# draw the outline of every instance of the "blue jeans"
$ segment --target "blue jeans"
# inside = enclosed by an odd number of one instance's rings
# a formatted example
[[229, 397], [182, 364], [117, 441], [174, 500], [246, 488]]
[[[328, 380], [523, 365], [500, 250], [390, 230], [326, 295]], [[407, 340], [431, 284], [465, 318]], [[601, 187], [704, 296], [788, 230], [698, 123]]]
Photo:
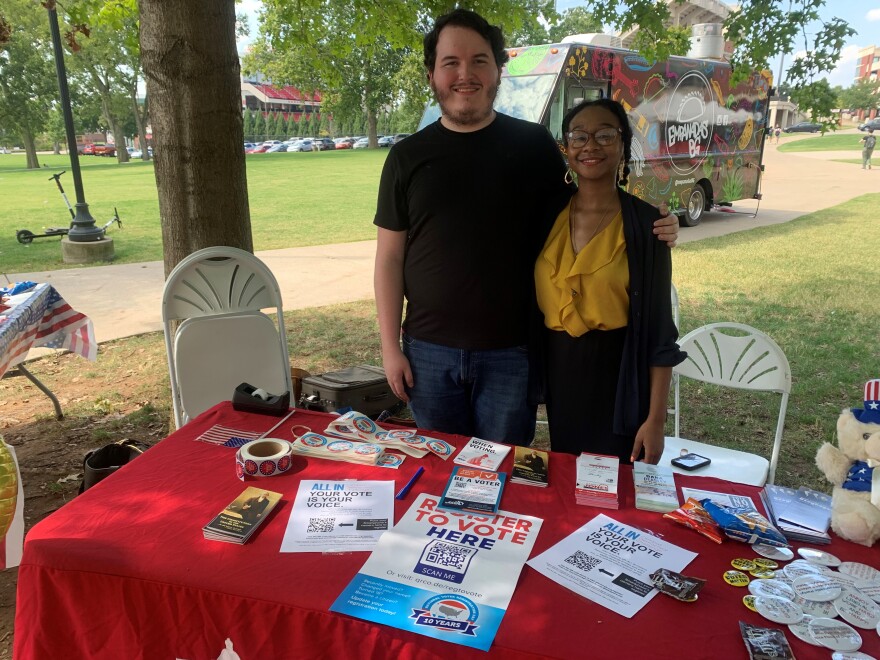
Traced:
[[528, 445], [533, 439], [535, 430], [536, 406], [528, 406], [527, 393], [529, 364], [526, 347], [474, 351], [451, 348], [403, 336], [403, 352], [409, 361], [413, 374], [414, 386], [408, 389], [410, 405], [417, 424], [421, 428], [520, 445]]

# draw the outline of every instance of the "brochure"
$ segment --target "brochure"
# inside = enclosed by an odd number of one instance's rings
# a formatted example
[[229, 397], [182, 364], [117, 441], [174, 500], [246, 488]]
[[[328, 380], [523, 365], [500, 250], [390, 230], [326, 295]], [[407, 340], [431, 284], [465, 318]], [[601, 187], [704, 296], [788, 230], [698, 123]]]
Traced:
[[434, 495], [419, 494], [412, 506], [393, 529], [382, 535], [377, 546], [358, 573], [329, 609], [333, 611], [453, 643], [484, 650], [489, 650], [518, 581], [524, 563], [531, 551], [542, 524], [541, 519], [503, 511], [491, 516], [478, 516], [451, 514], [436, 510], [440, 499]]
[[473, 437], [469, 441], [460, 451], [453, 462], [460, 465], [467, 465], [473, 467], [478, 467], [490, 470], [497, 470], [509, 452], [510, 446]]
[[615, 509], [619, 509], [618, 490], [619, 458], [615, 456], [598, 455], [583, 453], [576, 459], [576, 500], [577, 504]]
[[365, 551], [374, 549], [381, 534], [393, 526], [394, 514], [394, 481], [336, 481], [302, 480], [299, 486], [294, 504], [281, 546], [280, 552], [320, 552]]
[[675, 483], [672, 468], [640, 462], [634, 462], [633, 467], [633, 473], [635, 496], [635, 506], [639, 509], [664, 513], [676, 510], [680, 505], [676, 492]]
[[266, 519], [283, 496], [279, 493], [251, 486], [247, 488], [221, 512], [202, 528], [205, 539], [242, 544], [246, 542]]
[[511, 482], [542, 487], [548, 486], [549, 460], [548, 452], [521, 446], [517, 446], [515, 450], [513, 467], [511, 473]]
[[658, 592], [653, 586], [650, 574], [661, 568], [681, 572], [697, 555], [634, 527], [623, 524], [607, 516], [601, 514], [543, 553], [528, 561], [528, 565], [555, 582], [629, 619], [649, 602]]
[[506, 478], [506, 474], [482, 469], [456, 465], [453, 469], [437, 508], [458, 512], [485, 513], [493, 513], [497, 512]]
[[[770, 520], [789, 541], [799, 541], [817, 544], [827, 544], [831, 542], [831, 538], [827, 531], [830, 520], [830, 512], [831, 496], [802, 487], [798, 490], [775, 485], [766, 485], [760, 495]], [[793, 520], [802, 520], [821, 529], [819, 529], [797, 524]]]

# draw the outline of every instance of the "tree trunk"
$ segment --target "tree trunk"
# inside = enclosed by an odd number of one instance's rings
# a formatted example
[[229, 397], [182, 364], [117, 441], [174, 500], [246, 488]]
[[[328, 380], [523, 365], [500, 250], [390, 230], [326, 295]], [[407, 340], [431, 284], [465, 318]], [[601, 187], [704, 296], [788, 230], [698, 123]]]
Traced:
[[368, 127], [368, 131], [367, 131], [370, 147], [378, 147], [378, 140], [377, 136], [378, 132], [378, 123], [377, 112], [372, 109], [367, 109]]
[[132, 107], [136, 122], [138, 134], [138, 140], [142, 155], [142, 160], [146, 161], [150, 160], [149, 149], [146, 136], [146, 122], [145, 118], [147, 114], [147, 97], [144, 102], [144, 113], [141, 112], [137, 102], [137, 85], [132, 88], [130, 96], [132, 103]]
[[155, 150], [155, 172], [158, 189], [166, 276], [180, 260], [198, 249], [223, 244], [253, 251], [244, 154], [239, 61], [235, 38], [235, 0], [216, 0], [212, 2], [192, 2], [188, 0], [139, 0], [141, 58], [145, 75]]
[[60, 145], [59, 141], [55, 140], [53, 143], [53, 153], [56, 155], [60, 155], [61, 152]]
[[38, 169], [40, 166], [37, 155], [34, 135], [27, 129], [22, 129], [21, 137], [23, 142], [26, 154], [26, 165], [27, 169]]
[[125, 139], [122, 124], [114, 114], [110, 119], [111, 125], [111, 129], [113, 133], [116, 147], [116, 157], [118, 163], [126, 163], [130, 161], [129, 153], [126, 148]]

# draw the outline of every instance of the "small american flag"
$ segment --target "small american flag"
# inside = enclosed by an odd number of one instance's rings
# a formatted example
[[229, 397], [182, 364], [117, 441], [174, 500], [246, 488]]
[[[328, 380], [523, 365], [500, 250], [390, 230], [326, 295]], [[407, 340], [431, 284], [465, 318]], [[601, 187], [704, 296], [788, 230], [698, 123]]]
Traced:
[[215, 425], [194, 439], [197, 441], [205, 442], [210, 444], [228, 446], [233, 447], [240, 446], [252, 440], [259, 438], [262, 433], [235, 429], [219, 425]]

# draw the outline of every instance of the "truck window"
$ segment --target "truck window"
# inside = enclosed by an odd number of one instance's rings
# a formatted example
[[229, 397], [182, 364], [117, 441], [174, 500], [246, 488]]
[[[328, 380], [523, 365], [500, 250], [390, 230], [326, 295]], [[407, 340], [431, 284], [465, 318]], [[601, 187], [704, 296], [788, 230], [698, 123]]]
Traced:
[[596, 83], [585, 85], [576, 80], [563, 78], [555, 92], [547, 116], [547, 128], [556, 140], [561, 143], [562, 139], [562, 119], [567, 111], [582, 101], [597, 100], [606, 96], [606, 87]]

